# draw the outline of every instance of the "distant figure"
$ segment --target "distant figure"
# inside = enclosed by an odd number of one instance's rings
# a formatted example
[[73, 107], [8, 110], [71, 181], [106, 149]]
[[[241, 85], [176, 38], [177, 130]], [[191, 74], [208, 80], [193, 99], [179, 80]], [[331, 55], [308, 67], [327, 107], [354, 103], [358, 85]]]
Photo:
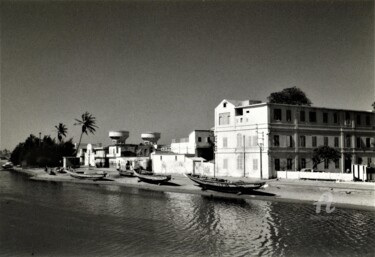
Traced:
[[128, 160], [125, 167], [127, 169], [125, 170], [130, 170], [130, 164]]

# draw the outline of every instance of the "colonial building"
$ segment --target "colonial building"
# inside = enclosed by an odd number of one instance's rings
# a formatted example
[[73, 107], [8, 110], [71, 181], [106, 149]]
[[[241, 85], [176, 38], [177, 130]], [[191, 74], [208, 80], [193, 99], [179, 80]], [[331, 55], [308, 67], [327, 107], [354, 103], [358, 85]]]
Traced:
[[351, 169], [351, 164], [369, 164], [375, 161], [375, 112], [367, 111], [361, 111], [278, 104], [262, 103], [258, 101], [249, 101], [223, 100], [215, 109], [215, 143], [216, 147], [215, 160], [215, 166], [216, 174], [220, 176], [226, 176], [264, 178], [275, 178], [278, 170], [296, 170], [313, 167], [312, 154], [314, 149], [320, 146], [325, 145], [336, 148], [341, 154], [340, 160], [335, 163], [322, 163], [318, 165], [318, 169], [333, 172], [344, 172]]

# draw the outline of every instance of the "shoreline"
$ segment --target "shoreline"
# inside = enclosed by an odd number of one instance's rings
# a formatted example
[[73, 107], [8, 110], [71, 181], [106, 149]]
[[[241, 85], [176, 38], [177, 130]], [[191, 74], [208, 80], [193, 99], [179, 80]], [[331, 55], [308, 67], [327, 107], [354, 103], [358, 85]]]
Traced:
[[252, 194], [246, 194], [240, 195], [224, 193], [209, 190], [203, 191], [185, 176], [178, 174], [172, 174], [172, 179], [169, 184], [161, 185], [156, 185], [138, 181], [136, 177], [131, 178], [120, 176], [116, 170], [112, 169], [104, 169], [108, 174], [106, 179], [97, 181], [72, 178], [67, 174], [48, 175], [43, 169], [36, 169], [28, 168], [24, 169], [18, 168], [13, 168], [10, 172], [22, 173], [29, 176], [29, 179], [34, 181], [85, 184], [102, 185], [111, 185], [136, 188], [155, 191], [169, 192], [200, 195], [204, 196], [230, 199], [257, 200], [309, 204], [313, 204], [321, 199], [323, 194], [329, 192], [333, 199], [332, 205], [340, 208], [344, 208], [360, 210], [375, 211], [375, 183], [368, 184], [358, 183], [341, 183], [318, 181], [270, 180], [266, 181], [268, 187], [256, 191]]

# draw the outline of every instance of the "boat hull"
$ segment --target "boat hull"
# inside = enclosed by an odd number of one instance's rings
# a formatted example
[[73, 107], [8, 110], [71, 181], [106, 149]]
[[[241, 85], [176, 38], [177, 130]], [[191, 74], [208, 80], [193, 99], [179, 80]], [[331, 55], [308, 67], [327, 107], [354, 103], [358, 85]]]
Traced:
[[171, 180], [171, 175], [161, 175], [149, 174], [147, 175], [139, 173], [135, 171], [134, 170], [134, 175], [140, 180], [148, 183], [159, 184], [167, 182], [170, 180]]
[[107, 173], [86, 174], [82, 173], [78, 173], [74, 171], [72, 171], [65, 169], [64, 171], [70, 175], [71, 177], [79, 179], [97, 180], [104, 178], [107, 174]]
[[238, 182], [234, 182], [226, 180], [213, 178], [203, 178], [197, 175], [187, 174], [185, 174], [189, 179], [196, 183], [200, 187], [204, 190], [209, 190], [222, 192], [226, 193], [230, 193], [243, 194], [250, 193], [254, 190], [261, 188], [265, 183], [265, 182], [248, 183], [240, 181]]
[[134, 171], [132, 170], [121, 170], [120, 168], [119, 173], [119, 175], [127, 177], [134, 177]]

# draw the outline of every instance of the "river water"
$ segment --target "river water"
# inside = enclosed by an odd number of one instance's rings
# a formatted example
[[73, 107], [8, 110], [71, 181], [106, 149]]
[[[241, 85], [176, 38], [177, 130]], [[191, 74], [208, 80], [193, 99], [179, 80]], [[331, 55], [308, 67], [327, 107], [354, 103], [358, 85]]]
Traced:
[[186, 194], [157, 192], [116, 186], [90, 185], [30, 181], [25, 176], [0, 170], [0, 256], [373, 256], [375, 251], [375, 219], [374, 212], [336, 208], [332, 213], [322, 212], [316, 215], [315, 206], [308, 204], [287, 203], [251, 200], [232, 200], [218, 199]]

